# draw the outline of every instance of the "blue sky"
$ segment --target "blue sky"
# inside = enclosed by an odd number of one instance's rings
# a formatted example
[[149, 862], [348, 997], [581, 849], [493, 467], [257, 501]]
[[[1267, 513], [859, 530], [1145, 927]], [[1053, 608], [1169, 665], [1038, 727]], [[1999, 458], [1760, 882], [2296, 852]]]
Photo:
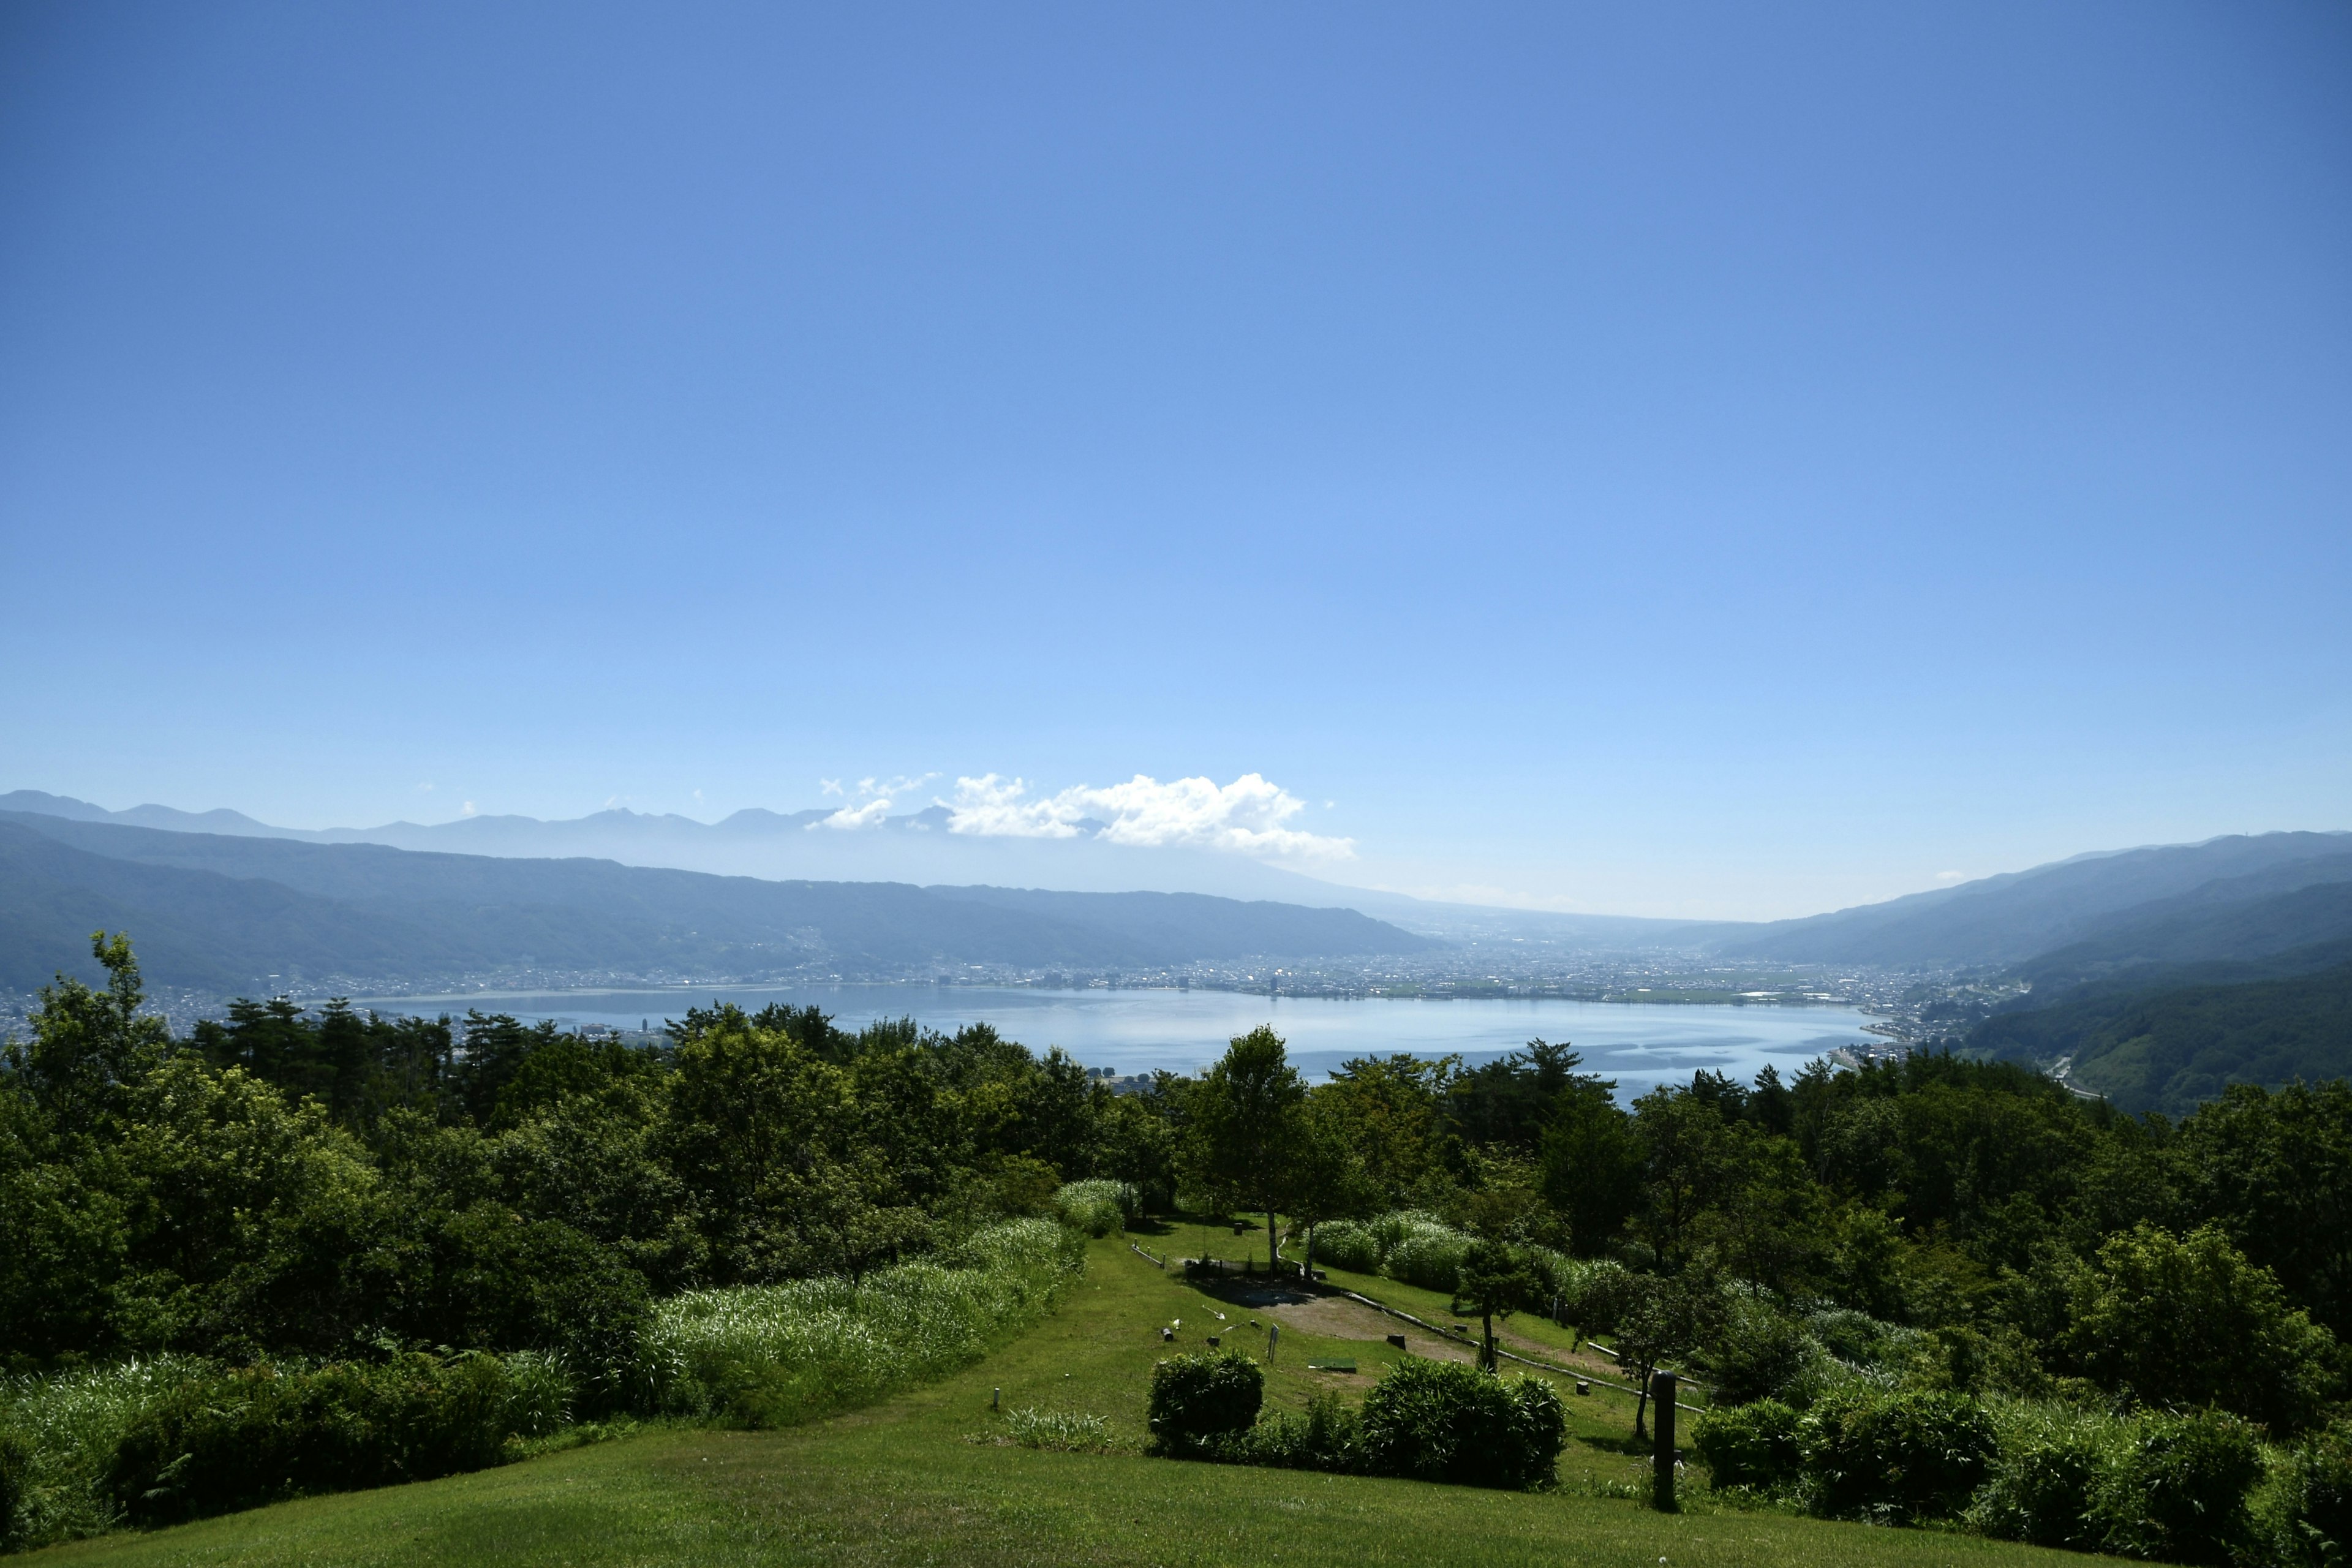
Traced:
[[247, 812], [298, 826], [457, 815], [815, 806], [824, 778], [1018, 775], [1035, 795], [1129, 779], [1263, 776], [1299, 804], [1287, 826], [1354, 843], [1339, 880], [1575, 909], [1744, 917], [1807, 912], [2098, 847], [2352, 821], [2352, 17], [2333, 5], [2133, 4], [1475, 6], [9, 5], [0, 39], [0, 786]]

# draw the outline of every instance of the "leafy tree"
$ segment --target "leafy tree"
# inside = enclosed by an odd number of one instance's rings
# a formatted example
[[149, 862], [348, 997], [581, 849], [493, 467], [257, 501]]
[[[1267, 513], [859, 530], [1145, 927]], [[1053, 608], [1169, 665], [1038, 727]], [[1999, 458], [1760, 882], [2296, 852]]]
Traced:
[[1315, 1228], [1323, 1222], [1365, 1212], [1373, 1199], [1360, 1152], [1349, 1142], [1338, 1102], [1327, 1084], [1309, 1091], [1295, 1124], [1284, 1204], [1295, 1226], [1303, 1226], [1307, 1237], [1303, 1269], [1313, 1275]]
[[1646, 1440], [1646, 1416], [1652, 1376], [1662, 1364], [1688, 1355], [1713, 1333], [1722, 1309], [1721, 1292], [1715, 1283], [1693, 1271], [1678, 1278], [1632, 1275], [1626, 1299], [1618, 1308], [1616, 1346], [1621, 1366], [1633, 1375], [1638, 1389], [1634, 1439]]
[[109, 974], [106, 988], [97, 991], [63, 973], [40, 991], [40, 1005], [30, 1019], [34, 1036], [28, 1047], [8, 1047], [8, 1061], [37, 1105], [61, 1129], [70, 1132], [89, 1129], [98, 1118], [120, 1111], [123, 1093], [164, 1060], [172, 1049], [168, 1026], [162, 1018], [138, 1012], [143, 999], [140, 972], [126, 932], [109, 937], [102, 930], [91, 935], [92, 953]]
[[2337, 1354], [2334, 1337], [2289, 1305], [2271, 1271], [2252, 1264], [2219, 1227], [2208, 1225], [2184, 1237], [2145, 1224], [2110, 1238], [2076, 1279], [2064, 1348], [2093, 1378], [2142, 1404], [2179, 1411], [2215, 1405], [2288, 1432], [2309, 1425], [2339, 1390]]
[[1458, 1141], [1446, 1123], [1445, 1097], [1459, 1058], [1449, 1057], [1433, 1060], [1400, 1054], [1383, 1058], [1353, 1058], [1342, 1064], [1327, 1087], [1330, 1116], [1361, 1157], [1365, 1177], [1378, 1206], [1408, 1205], [1435, 1176], [1441, 1178], [1459, 1165]]
[[1614, 1103], [1614, 1081], [1584, 1075], [1570, 1083], [1557, 1096], [1544, 1133], [1541, 1152], [1542, 1192], [1550, 1205], [1566, 1217], [1574, 1250], [1585, 1257], [1600, 1256], [1621, 1234], [1641, 1200], [1644, 1152], [1628, 1115]]
[[1461, 1264], [1452, 1308], [1457, 1311], [1466, 1310], [1478, 1315], [1483, 1325], [1479, 1366], [1489, 1373], [1499, 1369], [1493, 1320], [1497, 1316], [1507, 1317], [1538, 1295], [1540, 1285], [1523, 1255], [1507, 1244], [1493, 1240], [1478, 1240], [1468, 1248]]
[[1268, 1026], [1233, 1038], [1225, 1054], [1203, 1077], [1193, 1101], [1195, 1159], [1209, 1185], [1238, 1205], [1265, 1212], [1270, 1261], [1277, 1251], [1276, 1211], [1288, 1192], [1307, 1087], [1287, 1062], [1284, 1041]]
[[686, 1191], [702, 1228], [712, 1275], [719, 1282], [761, 1281], [789, 1277], [807, 1252], [793, 1224], [793, 1199], [820, 1182], [856, 1121], [848, 1075], [784, 1035], [727, 1021], [677, 1046], [664, 1123], [656, 1143], [661, 1156]]

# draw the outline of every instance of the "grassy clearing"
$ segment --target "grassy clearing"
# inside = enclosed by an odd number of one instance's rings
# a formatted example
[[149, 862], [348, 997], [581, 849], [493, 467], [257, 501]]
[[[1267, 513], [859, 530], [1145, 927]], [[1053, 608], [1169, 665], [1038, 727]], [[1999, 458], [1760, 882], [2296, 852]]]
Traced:
[[[2083, 1563], [2086, 1559], [1958, 1535], [1836, 1524], [1778, 1514], [1711, 1511], [1703, 1496], [1683, 1516], [1662, 1517], [1612, 1493], [1634, 1490], [1645, 1468], [1613, 1447], [1630, 1425], [1630, 1402], [1570, 1399], [1571, 1439], [1559, 1491], [1537, 1495], [1154, 1460], [1129, 1452], [1078, 1453], [1021, 1446], [1010, 1425], [1016, 1410], [1097, 1416], [1120, 1446], [1140, 1438], [1149, 1368], [1164, 1352], [1159, 1327], [1182, 1318], [1182, 1346], [1197, 1349], [1213, 1310], [1236, 1311], [1135, 1258], [1117, 1237], [1093, 1243], [1087, 1277], [1070, 1286], [1055, 1316], [975, 1366], [862, 1412], [782, 1432], [666, 1430], [451, 1480], [291, 1503], [147, 1535], [79, 1542], [26, 1560], [117, 1568], [466, 1565], [735, 1563], [1055, 1563], [1481, 1565], [1793, 1563], [1853, 1568]], [[1276, 1408], [1299, 1408], [1319, 1386], [1368, 1387], [1389, 1346], [1285, 1331], [1268, 1392]], [[1307, 1360], [1357, 1359], [1360, 1376], [1308, 1373]]]

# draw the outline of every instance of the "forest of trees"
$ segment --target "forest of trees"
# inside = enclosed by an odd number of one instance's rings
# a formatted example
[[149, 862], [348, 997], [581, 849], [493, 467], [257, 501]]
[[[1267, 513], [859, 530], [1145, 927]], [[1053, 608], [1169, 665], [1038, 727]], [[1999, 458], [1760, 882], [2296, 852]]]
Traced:
[[[862, 1273], [1005, 1216], [1045, 1210], [1059, 1183], [1097, 1176], [1133, 1184], [1149, 1209], [1278, 1214], [1293, 1228], [1399, 1209], [1423, 1210], [1489, 1242], [1615, 1260], [1650, 1282], [1738, 1281], [1764, 1303], [1828, 1303], [1930, 1332], [1955, 1384], [2032, 1389], [2078, 1378], [2127, 1397], [2220, 1404], [2283, 1428], [2311, 1422], [2337, 1394], [2336, 1338], [2352, 1327], [2352, 1089], [2236, 1088], [2181, 1121], [2122, 1116], [2021, 1068], [1938, 1057], [1740, 1084], [1706, 1072], [1624, 1105], [1563, 1046], [1544, 1043], [1478, 1066], [1400, 1055], [1351, 1061], [1327, 1083], [1307, 1085], [1268, 1031], [1243, 1037], [1212, 1071], [1118, 1096], [1058, 1050], [1038, 1056], [982, 1025], [942, 1036], [900, 1021], [847, 1034], [817, 1011], [689, 1011], [661, 1049], [635, 1048], [477, 1014], [455, 1023], [246, 1002], [179, 1040], [140, 1010], [136, 963], [120, 937], [102, 945], [111, 987], [55, 986], [0, 1081], [0, 1309], [20, 1370], [173, 1349], [226, 1357], [341, 1353], [366, 1344], [560, 1350], [590, 1362], [613, 1357], [652, 1299], [693, 1287]], [[1686, 1289], [1695, 1316], [1669, 1339], [1673, 1354], [1736, 1362], [1745, 1351]]]

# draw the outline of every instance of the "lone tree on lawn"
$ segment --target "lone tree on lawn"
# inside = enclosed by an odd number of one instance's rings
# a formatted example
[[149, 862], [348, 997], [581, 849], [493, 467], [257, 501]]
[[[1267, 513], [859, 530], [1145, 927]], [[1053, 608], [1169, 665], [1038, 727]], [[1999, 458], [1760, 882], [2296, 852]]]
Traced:
[[1453, 1306], [1457, 1311], [1465, 1308], [1482, 1318], [1483, 1337], [1479, 1361], [1480, 1369], [1491, 1372], [1499, 1370], [1493, 1319], [1516, 1311], [1536, 1295], [1539, 1285], [1522, 1257], [1506, 1243], [1480, 1239], [1468, 1248], [1460, 1266]]
[[1195, 1096], [1195, 1158], [1209, 1184], [1240, 1206], [1265, 1212], [1271, 1267], [1277, 1242], [1276, 1212], [1287, 1193], [1295, 1143], [1307, 1089], [1297, 1072], [1287, 1064], [1284, 1040], [1264, 1026], [1230, 1041], [1228, 1051], [1203, 1078]]
[[1661, 1363], [1685, 1356], [1704, 1339], [1710, 1316], [1719, 1304], [1710, 1279], [1687, 1274], [1676, 1277], [1635, 1276], [1631, 1284], [1630, 1298], [1620, 1317], [1616, 1346], [1621, 1366], [1634, 1375], [1638, 1391], [1634, 1439], [1644, 1439], [1651, 1376]]

